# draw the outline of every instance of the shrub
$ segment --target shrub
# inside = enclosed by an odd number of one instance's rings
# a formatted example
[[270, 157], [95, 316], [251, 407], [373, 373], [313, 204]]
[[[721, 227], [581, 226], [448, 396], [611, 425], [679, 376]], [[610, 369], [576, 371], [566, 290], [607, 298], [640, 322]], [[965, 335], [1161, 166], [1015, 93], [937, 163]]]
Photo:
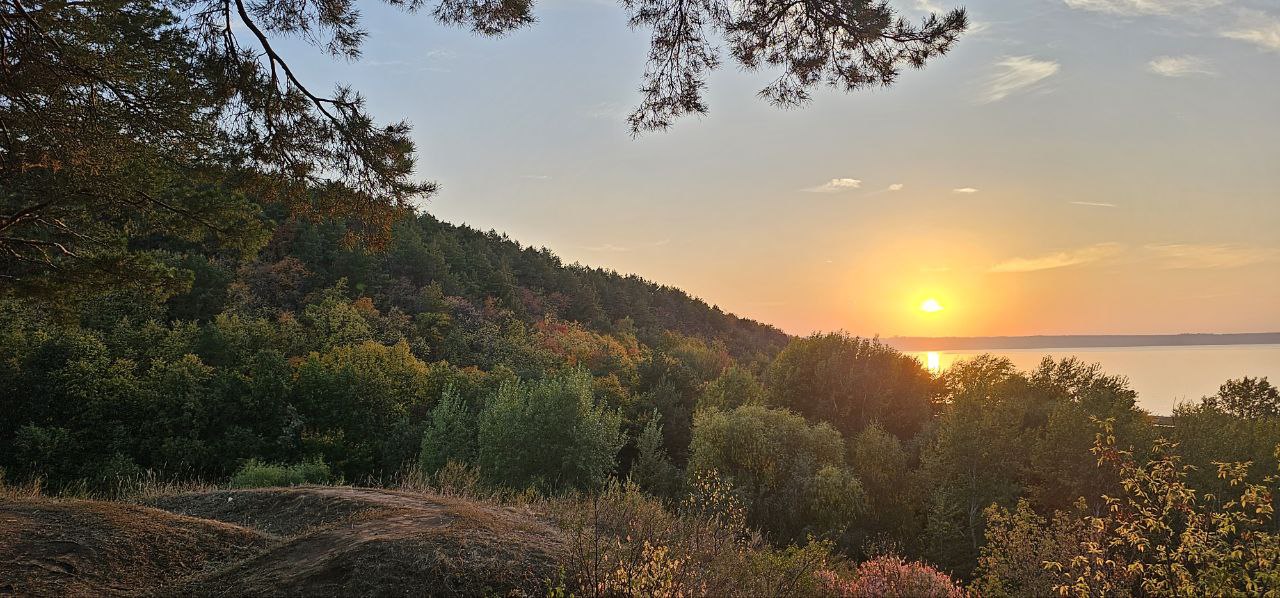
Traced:
[[291, 465], [285, 465], [264, 463], [255, 459], [250, 459], [243, 464], [231, 478], [230, 486], [234, 488], [251, 488], [285, 486], [305, 484], [323, 484], [331, 481], [331, 473], [329, 466], [319, 459]]
[[[1112, 421], [1107, 420], [1095, 441], [1094, 452], [1100, 464], [1117, 472], [1123, 490], [1118, 497], [1103, 496], [1103, 515], [1078, 515], [1075, 521], [1058, 516], [1052, 524], [1027, 514], [1023, 506], [1011, 517], [997, 510], [990, 512], [996, 525], [989, 531], [978, 590], [994, 594], [1042, 591], [1050, 584], [1058, 595], [1092, 596], [1109, 595], [1181, 596], [1275, 595], [1280, 589], [1280, 535], [1275, 532], [1272, 502], [1280, 476], [1265, 476], [1263, 485], [1248, 482], [1250, 463], [1217, 463], [1217, 469], [1230, 493], [1209, 501], [1186, 482], [1192, 467], [1183, 463], [1173, 444], [1161, 438], [1152, 446], [1150, 459], [1138, 459], [1132, 451], [1118, 449]], [[1025, 567], [1010, 564], [1039, 559], [1050, 576], [1046, 579]]]
[[633, 483], [612, 483], [594, 498], [556, 498], [547, 503], [549, 512], [568, 533], [561, 591], [594, 596], [823, 596], [815, 572], [841, 566], [827, 542], [810, 542], [781, 549], [772, 547], [758, 534], [742, 526], [741, 506], [733, 506], [734, 498], [712, 474], [702, 476], [694, 485], [700, 487], [684, 501], [679, 515], [664, 509], [661, 503], [645, 495]]
[[967, 594], [958, 584], [945, 574], [922, 562], [908, 562], [897, 556], [887, 555], [877, 557], [862, 563], [857, 567], [852, 579], [845, 579], [831, 570], [820, 571], [817, 575], [823, 595], [845, 598], [962, 598]]

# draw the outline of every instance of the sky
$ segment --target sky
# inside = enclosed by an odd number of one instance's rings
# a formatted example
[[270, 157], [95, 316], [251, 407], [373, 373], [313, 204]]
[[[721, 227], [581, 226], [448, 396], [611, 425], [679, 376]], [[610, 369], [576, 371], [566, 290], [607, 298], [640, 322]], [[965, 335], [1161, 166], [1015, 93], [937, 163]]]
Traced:
[[[720, 308], [800, 334], [838, 329], [865, 336], [932, 336], [1280, 331], [1280, 0], [974, 0], [964, 3], [974, 24], [949, 54], [903, 76], [890, 88], [848, 93], [822, 89], [804, 109], [780, 110], [755, 96], [777, 73], [745, 71], [729, 61], [709, 79], [709, 115], [679, 120], [671, 130], [632, 138], [624, 119], [637, 100], [649, 32], [629, 29], [622, 7], [602, 0], [547, 0], [534, 7], [539, 23], [496, 40], [436, 25], [427, 14], [406, 14], [376, 3], [362, 6], [369, 35], [359, 62], [334, 62], [298, 44], [286, 44], [291, 60], [313, 89], [342, 81], [362, 91], [377, 118], [413, 123], [421, 175], [442, 187], [422, 208], [445, 221], [504, 232], [524, 244], [548, 247], [567, 261], [608, 268], [676, 286]], [[961, 5], [940, 0], [889, 0], [909, 18]], [[919, 309], [928, 298], [945, 308], [931, 313]]]

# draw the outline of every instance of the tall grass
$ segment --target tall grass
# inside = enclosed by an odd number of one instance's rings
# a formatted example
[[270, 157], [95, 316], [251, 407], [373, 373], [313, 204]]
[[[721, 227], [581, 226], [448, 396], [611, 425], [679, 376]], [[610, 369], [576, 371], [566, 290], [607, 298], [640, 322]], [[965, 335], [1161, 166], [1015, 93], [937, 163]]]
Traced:
[[319, 459], [291, 465], [272, 464], [250, 459], [237, 470], [229, 482], [230, 488], [253, 488], [287, 486], [307, 484], [325, 484], [332, 481], [332, 473], [328, 465]]

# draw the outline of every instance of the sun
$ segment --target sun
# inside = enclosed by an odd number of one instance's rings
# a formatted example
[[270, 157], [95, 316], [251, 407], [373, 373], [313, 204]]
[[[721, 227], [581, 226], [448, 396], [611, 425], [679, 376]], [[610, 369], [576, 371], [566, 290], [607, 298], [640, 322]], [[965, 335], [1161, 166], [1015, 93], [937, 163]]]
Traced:
[[928, 298], [922, 302], [919, 308], [922, 311], [928, 313], [934, 313], [939, 312], [945, 309], [935, 298]]

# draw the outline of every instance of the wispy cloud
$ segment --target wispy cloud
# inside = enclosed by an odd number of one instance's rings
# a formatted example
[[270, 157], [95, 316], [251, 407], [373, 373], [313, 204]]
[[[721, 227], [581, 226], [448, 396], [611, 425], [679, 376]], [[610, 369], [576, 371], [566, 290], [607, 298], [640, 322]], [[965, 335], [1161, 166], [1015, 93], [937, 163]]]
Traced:
[[860, 188], [862, 183], [861, 179], [845, 178], [834, 178], [824, 184], [803, 189], [803, 191], [817, 193], [832, 193], [845, 191]]
[[1183, 77], [1201, 75], [1215, 75], [1216, 72], [1209, 61], [1202, 57], [1185, 55], [1183, 56], [1164, 56], [1158, 57], [1148, 62], [1147, 67], [1148, 71], [1164, 77]]
[[1103, 202], [1075, 201], [1070, 201], [1067, 203], [1074, 205], [1094, 207], [1099, 207], [1112, 208], [1117, 207], [1116, 204]]
[[593, 252], [597, 252], [618, 253], [631, 251], [630, 247], [616, 245], [609, 243], [599, 245], [582, 247], [584, 249]]
[[980, 191], [976, 188], [968, 187], [964, 187], [962, 188], [958, 188], [952, 189], [953, 193], [962, 194], [974, 194]]
[[625, 119], [631, 110], [626, 105], [620, 102], [601, 102], [589, 107], [585, 111], [585, 116], [592, 119], [613, 120], [618, 120]]
[[1094, 262], [1117, 255], [1124, 250], [1124, 245], [1109, 242], [1032, 257], [1016, 257], [1003, 261], [992, 266], [988, 271], [1000, 273], [1012, 273], [1029, 272], [1060, 268]]
[[902, 190], [906, 186], [901, 183], [895, 183], [890, 185], [887, 189], [889, 191], [894, 192]]
[[1211, 269], [1232, 268], [1267, 262], [1280, 261], [1280, 248], [1250, 247], [1226, 244], [1154, 244], [1143, 247], [1159, 265], [1166, 269]]
[[1223, 37], [1251, 43], [1265, 50], [1280, 51], [1280, 18], [1257, 11], [1245, 11], [1240, 14], [1238, 26], [1219, 32]]
[[629, 246], [616, 245], [611, 243], [606, 243], [599, 245], [581, 247], [590, 252], [613, 253], [618, 253], [629, 252], [638, 249], [663, 247], [671, 244], [671, 239], [666, 238], [655, 241], [640, 243], [639, 245]]
[[1228, 0], [1064, 0], [1067, 6], [1077, 9], [1126, 16], [1183, 14], [1225, 4]]
[[400, 58], [387, 60], [371, 59], [360, 60], [359, 64], [366, 67], [407, 71], [411, 70], [450, 73], [450, 69], [440, 66], [458, 57], [455, 51], [444, 49], [433, 49], [419, 55], [411, 56], [407, 59]]
[[524, 175], [520, 175], [520, 178], [534, 180], [549, 180], [552, 178], [550, 175], [532, 174], [528, 174]]
[[1053, 61], [1037, 59], [1029, 56], [1006, 57], [996, 64], [997, 71], [988, 78], [980, 100], [983, 104], [1003, 100], [1011, 95], [1029, 90], [1059, 71], [1059, 64]]

